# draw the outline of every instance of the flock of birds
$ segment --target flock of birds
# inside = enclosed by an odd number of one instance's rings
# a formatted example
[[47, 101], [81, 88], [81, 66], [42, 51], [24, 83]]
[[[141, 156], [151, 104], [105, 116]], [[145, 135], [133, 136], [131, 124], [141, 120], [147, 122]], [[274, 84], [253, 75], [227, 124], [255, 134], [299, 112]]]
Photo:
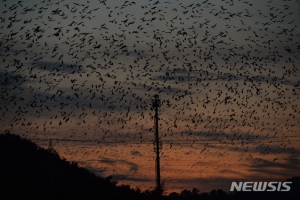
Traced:
[[[55, 140], [57, 149], [62, 156], [75, 160], [96, 171], [116, 174], [119, 164], [131, 167], [123, 174], [115, 177], [136, 181], [147, 181], [154, 164], [154, 155], [151, 143], [154, 139], [154, 114], [151, 110], [151, 99], [154, 94], [159, 94], [161, 99], [160, 116], [160, 138], [163, 144], [162, 159], [165, 163], [185, 165], [187, 169], [163, 167], [164, 179], [169, 180], [177, 174], [188, 179], [194, 176], [208, 179], [214, 177], [215, 172], [208, 176], [203, 169], [219, 171], [232, 166], [241, 174], [247, 162], [252, 172], [259, 172], [259, 167], [272, 161], [275, 167], [280, 160], [284, 170], [293, 170], [289, 166], [299, 167], [299, 96], [300, 90], [299, 65], [300, 45], [299, 36], [300, 0], [276, 2], [271, 1], [265, 2], [237, 0], [207, 1], [169, 1], [165, 0], [119, 1], [86, 1], [44, 0], [40, 2], [10, 1], [2, 0], [0, 23], [0, 56], [2, 61], [0, 69], [1, 93], [1, 132], [10, 131], [40, 142], [49, 139]], [[228, 160], [219, 160], [225, 156]], [[231, 164], [231, 159], [238, 164]]]

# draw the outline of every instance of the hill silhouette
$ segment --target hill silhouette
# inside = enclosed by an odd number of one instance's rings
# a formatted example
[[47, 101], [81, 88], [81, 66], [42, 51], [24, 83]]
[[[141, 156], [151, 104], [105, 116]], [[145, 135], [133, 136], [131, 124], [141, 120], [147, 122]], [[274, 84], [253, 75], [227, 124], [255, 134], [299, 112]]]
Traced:
[[[111, 176], [104, 178], [99, 177], [87, 170], [78, 166], [76, 162], [69, 162], [60, 158], [58, 154], [52, 149], [47, 150], [38, 146], [34, 143], [17, 135], [7, 134], [0, 134], [0, 199], [32, 199], [30, 200], [39, 199], [73, 199], [87, 199], [91, 200], [96, 199], [141, 199], [145, 200], [150, 199], [157, 199], [155, 192], [146, 190], [142, 192], [140, 189], [133, 189], [128, 185], [117, 186], [117, 181], [113, 181]], [[227, 193], [220, 189], [214, 190], [208, 193], [202, 193], [196, 188], [189, 190], [185, 189], [178, 193], [173, 192], [166, 196], [161, 197], [161, 199], [172, 200], [195, 199], [284, 199], [299, 199], [300, 195], [300, 177], [294, 177], [285, 181], [293, 181], [290, 192], [235, 192]]]
[[80, 167], [74, 162], [69, 162], [60, 158], [58, 154], [52, 151], [41, 148], [32, 142], [16, 135], [8, 134], [1, 134], [0, 137], [0, 193], [0, 199], [147, 199], [146, 194], [142, 194], [140, 190], [134, 190], [127, 186], [116, 186], [117, 182], [112, 180], [111, 177], [101, 178], [85, 169]]

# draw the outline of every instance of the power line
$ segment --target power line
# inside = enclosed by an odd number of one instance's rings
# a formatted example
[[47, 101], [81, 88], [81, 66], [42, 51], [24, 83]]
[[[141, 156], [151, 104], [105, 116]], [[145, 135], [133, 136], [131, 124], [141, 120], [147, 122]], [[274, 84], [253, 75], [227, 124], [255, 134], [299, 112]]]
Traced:
[[[177, 140], [171, 140], [173, 141], [167, 140], [162, 140], [162, 143], [167, 144], [177, 145], [186, 144], [215, 144], [224, 145], [233, 144], [231, 145], [240, 144], [244, 144], [263, 143], [267, 143], [265, 142], [272, 143], [281, 142], [283, 143], [288, 142], [292, 143], [296, 141], [300, 141], [300, 140], [291, 140], [293, 141], [287, 140], [279, 140], [281, 141], [275, 140], [268, 140], [266, 139], [262, 141], [239, 141], [241, 140], [233, 141], [229, 141], [211, 142], [214, 140], [211, 140], [199, 142], [200, 140], [191, 141]], [[149, 145], [153, 144], [153, 141], [143, 141], [137, 142], [125, 141], [109, 141], [89, 140], [64, 139], [52, 138], [33, 138], [35, 139], [26, 138], [33, 141], [49, 141], [49, 140], [61, 142], [77, 142], [88, 143], [107, 144], [142, 144]]]

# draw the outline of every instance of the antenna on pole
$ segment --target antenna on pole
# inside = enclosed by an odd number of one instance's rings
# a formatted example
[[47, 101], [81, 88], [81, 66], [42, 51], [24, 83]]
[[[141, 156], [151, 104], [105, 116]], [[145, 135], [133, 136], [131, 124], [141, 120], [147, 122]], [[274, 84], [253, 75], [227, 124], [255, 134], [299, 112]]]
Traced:
[[157, 94], [153, 96], [151, 100], [152, 102], [152, 107], [155, 111], [154, 121], [155, 129], [155, 139], [154, 150], [156, 153], [155, 171], [156, 173], [156, 191], [158, 195], [158, 199], [161, 196], [162, 192], [160, 176], [160, 149], [162, 148], [162, 144], [159, 142], [158, 127], [158, 119], [159, 121], [158, 114], [158, 109], [160, 106], [161, 102], [158, 94]]

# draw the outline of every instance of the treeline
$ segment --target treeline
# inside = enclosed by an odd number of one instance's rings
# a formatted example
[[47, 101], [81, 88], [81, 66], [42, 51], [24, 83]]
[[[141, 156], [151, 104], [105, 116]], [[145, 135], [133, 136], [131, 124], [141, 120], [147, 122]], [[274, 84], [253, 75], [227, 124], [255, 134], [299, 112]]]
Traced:
[[[129, 200], [141, 199], [145, 200], [150, 199], [157, 199], [157, 195], [155, 191], [142, 191], [139, 189], [133, 189], [128, 185], [117, 186], [117, 181], [112, 180], [112, 177], [102, 178], [79, 166], [74, 162], [69, 162], [60, 158], [58, 154], [54, 151], [41, 148], [34, 143], [28, 140], [12, 134], [6, 133], [0, 135], [0, 199], [40, 199], [46, 200], [55, 199], [55, 200], [62, 199], [86, 199], [90, 200], [97, 199], [131, 199]], [[167, 196], [163, 196], [161, 199], [171, 200], [192, 199], [258, 199], [269, 198], [272, 193], [227, 193], [221, 190], [214, 190], [209, 193], [201, 193], [196, 189], [191, 190], [184, 190], [180, 193], [172, 193]], [[292, 187], [292, 192], [286, 193], [273, 193], [272, 199], [282, 199], [282, 195], [286, 198], [291, 199], [299, 197], [299, 178], [292, 181], [298, 181], [298, 189]], [[293, 192], [297, 189], [298, 193]]]
[[41, 148], [34, 143], [26, 139], [20, 138], [18, 135], [7, 134], [0, 134], [0, 199], [37, 199], [41, 200], [54, 199], [98, 199], [152, 199], [152, 192], [143, 193], [138, 189], [134, 190], [127, 186], [116, 186], [117, 182], [112, 180], [111, 177], [103, 178], [99, 177], [87, 170], [79, 166], [74, 162], [69, 162], [60, 158], [59, 155], [52, 150], [48, 150]]
[[184, 190], [179, 193], [174, 193], [176, 192], [171, 193], [166, 197], [163, 199], [174, 200], [228, 200], [264, 200], [268, 199], [277, 200], [281, 200], [285, 199], [292, 200], [299, 200], [300, 198], [300, 178], [298, 177], [299, 178], [294, 178], [287, 180], [293, 182], [293, 186], [290, 192], [233, 192], [227, 193], [220, 189], [216, 190], [212, 190], [211, 192], [200, 193], [200, 191], [199, 190], [195, 188], [191, 190]]

